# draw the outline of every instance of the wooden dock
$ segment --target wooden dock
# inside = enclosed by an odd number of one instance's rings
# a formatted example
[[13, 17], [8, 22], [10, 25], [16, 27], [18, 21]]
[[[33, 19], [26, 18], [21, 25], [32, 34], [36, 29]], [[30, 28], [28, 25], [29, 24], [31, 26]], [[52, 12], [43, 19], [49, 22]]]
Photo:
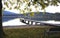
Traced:
[[60, 24], [52, 24], [52, 22], [50, 23], [46, 23], [42, 21], [32, 20], [28, 19], [20, 18], [20, 21], [26, 24], [31, 25], [44, 25], [55, 26], [60, 26]]

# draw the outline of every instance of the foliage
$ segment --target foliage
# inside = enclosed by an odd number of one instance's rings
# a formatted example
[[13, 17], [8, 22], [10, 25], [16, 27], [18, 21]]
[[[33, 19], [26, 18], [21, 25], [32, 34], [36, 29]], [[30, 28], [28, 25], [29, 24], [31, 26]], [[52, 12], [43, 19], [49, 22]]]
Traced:
[[60, 0], [34, 0], [35, 3], [36, 1], [39, 5], [40, 3], [40, 6], [43, 8], [41, 9], [45, 9], [47, 6], [51, 5], [58, 6], [58, 3], [60, 3]]
[[[39, 8], [40, 10], [45, 10], [46, 7], [48, 7], [49, 5], [58, 6], [58, 3], [60, 3], [60, 0], [7, 0], [7, 1], [2, 0], [4, 3], [3, 8], [6, 9], [4, 6], [4, 5], [11, 10], [12, 8], [11, 6], [14, 6], [14, 9], [16, 9], [20, 11], [20, 13], [23, 13], [24, 12], [24, 15], [26, 12], [34, 12], [32, 11], [32, 8], [30, 8], [31, 7], [31, 5], [34, 6], [35, 9], [38, 8], [39, 5], [41, 7], [41, 9]], [[33, 13], [30, 14], [33, 15]], [[11, 5], [10, 7], [9, 4]], [[22, 7], [23, 5], [24, 7]], [[16, 5], [15, 4], [16, 4]], [[25, 5], [24, 5], [25, 4]], [[15, 5], [15, 6], [14, 5]], [[23, 8], [23, 9], [22, 9]]]
[[34, 16], [34, 12], [32, 12], [31, 11], [30, 16]]

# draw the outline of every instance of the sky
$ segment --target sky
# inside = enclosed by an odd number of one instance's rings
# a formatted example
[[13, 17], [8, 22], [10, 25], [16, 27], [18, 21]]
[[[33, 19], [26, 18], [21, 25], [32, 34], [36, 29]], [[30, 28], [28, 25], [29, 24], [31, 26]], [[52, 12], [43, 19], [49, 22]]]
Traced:
[[[59, 6], [49, 6], [45, 8], [46, 12], [53, 13], [59, 12], [60, 14], [60, 3]], [[20, 14], [19, 11], [20, 10], [13, 9], [15, 5], [16, 7], [16, 4], [13, 5], [13, 6], [9, 4], [8, 6], [13, 8], [11, 9], [13, 10], [9, 10], [3, 3], [6, 1], [2, 2], [3, 6], [4, 7], [5, 7], [7, 11], [10, 11], [14, 13]], [[34, 8], [34, 6], [29, 7], [33, 9], [32, 10], [33, 12], [37, 11], [38, 9], [38, 11], [43, 12], [43, 10], [39, 10], [40, 7], [37, 8], [37, 10]], [[22, 4], [20, 9], [24, 9], [24, 8], [26, 4], [25, 2], [23, 5]], [[15, 0], [15, 2], [16, 2], [16, 1]], [[9, 3], [9, 2], [8, 1], [8, 3]]]
[[[57, 6], [48, 6], [46, 9], [45, 7], [46, 12], [53, 13], [59, 12], [60, 14], [60, 4], [59, 6], [55, 7]], [[5, 10], [8, 11], [10, 11], [14, 13], [21, 14], [18, 12], [20, 11], [15, 9], [9, 10], [8, 9], [8, 8]], [[34, 12], [36, 11], [34, 7], [32, 5], [31, 7]], [[43, 10], [38, 10], [41, 12], [43, 12]], [[23, 7], [22, 6], [22, 8], [23, 8]]]

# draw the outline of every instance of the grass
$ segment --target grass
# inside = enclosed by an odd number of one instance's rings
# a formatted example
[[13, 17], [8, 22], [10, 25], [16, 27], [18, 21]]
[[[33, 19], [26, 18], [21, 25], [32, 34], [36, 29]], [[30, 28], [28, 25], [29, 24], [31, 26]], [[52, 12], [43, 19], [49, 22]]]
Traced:
[[[47, 28], [35, 27], [36, 28], [33, 27], [31, 28], [15, 28], [7, 29], [9, 28], [4, 29], [5, 35], [6, 33], [5, 38], [45, 38], [46, 35], [46, 37], [47, 38], [48, 38], [47, 35], [48, 34], [44, 35], [44, 34], [49, 27]], [[51, 38], [52, 38], [52, 37], [51, 36]]]

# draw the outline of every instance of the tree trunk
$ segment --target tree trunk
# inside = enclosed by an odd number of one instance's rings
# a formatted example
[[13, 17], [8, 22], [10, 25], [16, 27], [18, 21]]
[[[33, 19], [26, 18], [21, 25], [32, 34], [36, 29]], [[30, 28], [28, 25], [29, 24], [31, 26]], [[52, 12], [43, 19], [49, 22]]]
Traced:
[[4, 36], [4, 34], [2, 24], [2, 0], [0, 3], [0, 38], [3, 38]]
[[4, 36], [4, 34], [3, 29], [1, 24], [0, 27], [0, 38], [3, 38]]

